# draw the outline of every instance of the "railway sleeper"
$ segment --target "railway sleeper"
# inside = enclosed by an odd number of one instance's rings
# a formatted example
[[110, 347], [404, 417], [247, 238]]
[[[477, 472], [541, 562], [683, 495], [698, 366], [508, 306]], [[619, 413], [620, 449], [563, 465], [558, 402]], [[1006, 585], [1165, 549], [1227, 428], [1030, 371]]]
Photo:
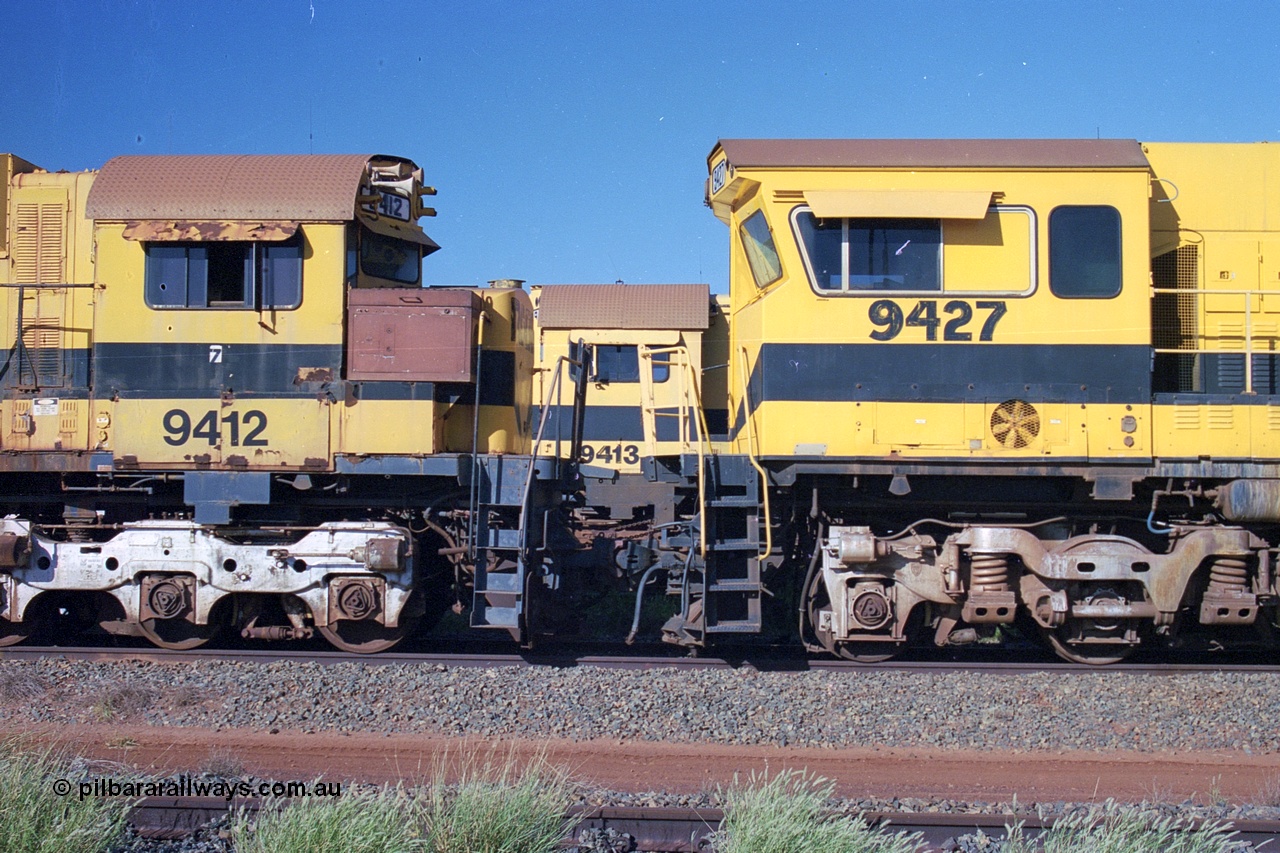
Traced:
[[1062, 539], [1041, 538], [1022, 527], [972, 526], [948, 536], [941, 543], [919, 532], [878, 539], [868, 527], [832, 526], [820, 542], [821, 572], [805, 592], [811, 626], [828, 651], [848, 657], [848, 649], [875, 643], [903, 645], [908, 638], [908, 620], [922, 604], [938, 615], [935, 643], [973, 642], [976, 628], [1013, 623], [1020, 612], [1029, 616], [1061, 656], [1098, 664], [1121, 658], [1139, 644], [1150, 630], [1166, 634], [1179, 618], [1207, 626], [1242, 626], [1256, 623], [1261, 608], [1276, 600], [1267, 544], [1242, 527], [1175, 528], [1167, 552], [1155, 553], [1132, 538], [1094, 533]]
[[[411, 604], [415, 575], [413, 537], [406, 529], [383, 522], [336, 522], [305, 529], [280, 529], [270, 541], [238, 541], [210, 527], [187, 521], [143, 521], [121, 525], [111, 538], [99, 542], [63, 541], [46, 536], [24, 519], [0, 519], [0, 545], [9, 559], [0, 560], [0, 642], [26, 636], [40, 618], [42, 597], [66, 600], [79, 596], [97, 601], [98, 626], [109, 633], [144, 636], [164, 648], [193, 648], [212, 638], [222, 628], [232, 628], [253, 639], [300, 639], [317, 630], [338, 647], [355, 651], [377, 651], [390, 646], [410, 628], [417, 611]], [[268, 611], [285, 624], [259, 625]]]

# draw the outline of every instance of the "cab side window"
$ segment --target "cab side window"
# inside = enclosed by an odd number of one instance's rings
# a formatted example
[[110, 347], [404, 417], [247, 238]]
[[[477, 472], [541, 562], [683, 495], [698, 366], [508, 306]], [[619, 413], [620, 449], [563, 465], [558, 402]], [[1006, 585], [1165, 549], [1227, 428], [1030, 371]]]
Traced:
[[153, 308], [210, 308], [233, 309], [295, 308], [301, 303], [302, 241], [297, 237], [277, 243], [238, 241], [144, 243], [145, 254], [144, 291], [146, 303]]
[[740, 228], [741, 240], [753, 278], [757, 287], [762, 289], [779, 280], [782, 275], [781, 265], [771, 231], [762, 211], [758, 210], [744, 220]]
[[810, 268], [815, 287], [821, 292], [893, 290], [891, 291], [936, 292], [942, 290], [942, 221], [935, 219], [872, 218], [819, 218], [807, 210], [799, 210], [794, 218], [803, 253]]
[[1082, 206], [1060, 206], [1052, 211], [1049, 220], [1049, 280], [1052, 293], [1060, 298], [1107, 298], [1117, 296], [1121, 290], [1121, 219], [1118, 210], [1109, 206]]
[[[599, 382], [624, 383], [638, 383], [640, 379], [640, 362], [637, 345], [596, 345], [595, 350], [595, 380]], [[656, 353], [652, 356], [653, 362], [653, 380], [656, 384], [666, 382], [670, 374], [669, 355], [665, 353]]]

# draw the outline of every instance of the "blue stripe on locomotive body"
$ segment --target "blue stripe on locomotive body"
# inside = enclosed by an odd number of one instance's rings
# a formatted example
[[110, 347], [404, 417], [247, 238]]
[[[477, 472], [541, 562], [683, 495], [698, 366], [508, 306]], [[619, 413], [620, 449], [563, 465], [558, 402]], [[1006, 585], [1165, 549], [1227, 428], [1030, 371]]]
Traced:
[[856, 344], [764, 343], [751, 377], [752, 407], [768, 401], [980, 402], [1015, 398], [1036, 401], [1095, 403], [1150, 403], [1150, 347], [1138, 345]]
[[[313, 397], [327, 386], [333, 393], [343, 396], [341, 377], [343, 353], [342, 345], [272, 344], [234, 344], [222, 346], [205, 343], [99, 343], [93, 350], [94, 396], [140, 399], [206, 398], [228, 392], [246, 396], [297, 398]], [[379, 400], [443, 400], [468, 405], [474, 401], [474, 385], [451, 383], [377, 381], [348, 383], [354, 399]], [[515, 398], [515, 352], [486, 350], [481, 353], [482, 369], [481, 405], [513, 406]], [[300, 369], [310, 372], [327, 370], [334, 379], [326, 383], [300, 379]]]
[[83, 347], [65, 348], [58, 351], [59, 376], [50, 377], [41, 370], [39, 383], [32, 383], [34, 362], [38, 357], [20, 355], [17, 348], [13, 346], [0, 364], [0, 390], [16, 389], [33, 384], [54, 393], [40, 392], [44, 396], [56, 396], [64, 398], [83, 398], [88, 395], [86, 389], [89, 384], [91, 356], [91, 350]]
[[[644, 433], [640, 406], [598, 406], [587, 405], [583, 420], [583, 441], [644, 441]], [[559, 437], [565, 441], [572, 433], [572, 407], [568, 405], [552, 406], [542, 437], [544, 441], [552, 441]], [[542, 406], [535, 405], [533, 409], [532, 422], [536, 431], [542, 415]], [[659, 440], [667, 440], [660, 437], [663, 429], [659, 428]]]
[[[588, 405], [584, 412], [583, 441], [622, 441], [641, 442], [645, 439], [641, 409], [637, 406]], [[571, 434], [572, 407], [567, 405], [553, 406], [543, 436], [543, 440], [555, 440], [558, 433], [564, 439]], [[675, 417], [677, 409], [664, 407], [656, 410], [659, 415], [655, 420], [655, 439], [660, 442], [680, 442], [679, 425]], [[704, 412], [710, 439], [721, 439], [728, 433], [728, 411], [724, 409], [709, 409]], [[534, 405], [532, 421], [535, 431], [541, 417], [541, 407]]]
[[96, 395], [102, 397], [114, 395], [135, 398], [206, 396], [228, 390], [237, 393], [293, 397], [313, 396], [315, 391], [296, 382], [299, 368], [328, 369], [334, 377], [339, 376], [342, 364], [342, 346], [335, 344], [229, 344], [225, 346], [207, 343], [97, 343], [94, 348], [94, 384]]

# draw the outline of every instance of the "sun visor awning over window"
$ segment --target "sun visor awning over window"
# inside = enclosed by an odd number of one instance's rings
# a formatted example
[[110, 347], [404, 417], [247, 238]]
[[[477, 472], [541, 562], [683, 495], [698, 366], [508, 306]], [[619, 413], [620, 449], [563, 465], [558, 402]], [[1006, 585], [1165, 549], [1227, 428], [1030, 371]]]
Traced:
[[985, 217], [993, 195], [992, 191], [852, 190], [825, 190], [821, 191], [804, 191], [804, 197], [816, 217], [823, 218], [886, 218], [963, 219], [981, 220]]
[[422, 231], [409, 227], [402, 223], [383, 217], [374, 218], [361, 215], [357, 220], [362, 226], [380, 235], [406, 240], [422, 246], [424, 256], [437, 250], [441, 247]]
[[128, 220], [122, 235], [129, 240], [144, 242], [178, 241], [187, 242], [216, 241], [243, 241], [276, 242], [287, 240], [297, 233], [300, 224], [295, 221], [185, 221], [163, 220]]

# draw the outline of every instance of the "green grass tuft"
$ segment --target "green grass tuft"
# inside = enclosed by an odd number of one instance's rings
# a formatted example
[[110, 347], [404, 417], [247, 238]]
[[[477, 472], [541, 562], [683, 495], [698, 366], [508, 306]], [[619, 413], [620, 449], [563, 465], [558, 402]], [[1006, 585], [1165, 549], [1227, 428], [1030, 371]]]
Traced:
[[834, 791], [834, 782], [805, 772], [784, 770], [771, 777], [753, 775], [746, 786], [734, 785], [724, 792], [725, 816], [720, 829], [714, 836], [716, 853], [888, 853], [913, 853], [922, 847], [919, 836], [881, 831], [870, 827], [861, 815], [855, 818], [826, 814], [826, 803]]
[[1238, 844], [1232, 840], [1235, 833], [1226, 825], [1208, 821], [1195, 830], [1189, 829], [1187, 823], [1171, 817], [1161, 817], [1153, 812], [1117, 806], [1114, 802], [1109, 801], [1101, 806], [1061, 818], [1042, 839], [1044, 853], [1073, 853], [1086, 850], [1092, 853], [1229, 853], [1238, 849]]
[[[78, 797], [78, 778], [73, 778], [60, 754], [47, 750], [22, 750], [12, 743], [0, 745], [0, 853], [94, 853], [106, 850], [121, 837], [125, 823], [127, 803]], [[69, 793], [61, 795], [54, 789], [57, 782], [70, 783]]]
[[473, 758], [463, 760], [454, 769], [457, 783], [446, 784], [448, 765], [443, 761], [437, 771], [437, 778], [420, 802], [426, 839], [426, 849], [435, 853], [542, 853], [553, 850], [566, 834], [565, 812], [571, 800], [572, 785], [567, 772], [551, 765], [540, 755], [522, 766], [513, 753], [500, 760], [491, 755], [483, 761]]
[[232, 823], [231, 834], [236, 853], [407, 853], [421, 849], [421, 841], [415, 829], [411, 801], [398, 790], [386, 790], [377, 794], [355, 794], [334, 799], [298, 798], [286, 806], [277, 802], [265, 802], [255, 818], [242, 811]]
[[1127, 807], [1108, 801], [1087, 811], [1077, 812], [1057, 820], [1052, 828], [1035, 841], [1025, 838], [1021, 822], [1007, 828], [1007, 838], [990, 848], [999, 853], [1148, 853], [1237, 853], [1241, 848], [1228, 824], [1207, 821], [1192, 831], [1188, 822], [1169, 817], [1161, 817], [1156, 812], [1140, 807]]

